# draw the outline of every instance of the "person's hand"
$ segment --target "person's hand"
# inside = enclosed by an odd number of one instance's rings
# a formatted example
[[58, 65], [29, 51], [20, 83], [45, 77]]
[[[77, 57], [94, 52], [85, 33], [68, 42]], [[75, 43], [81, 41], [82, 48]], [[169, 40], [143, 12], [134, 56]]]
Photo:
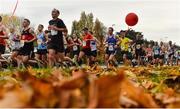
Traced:
[[117, 45], [115, 45], [114, 48], [117, 48]]
[[48, 27], [48, 30], [51, 30], [52, 28], [52, 26], [50, 24]]
[[58, 28], [57, 27], [53, 25], [52, 27], [51, 25], [51, 29], [57, 31], [58, 31]]

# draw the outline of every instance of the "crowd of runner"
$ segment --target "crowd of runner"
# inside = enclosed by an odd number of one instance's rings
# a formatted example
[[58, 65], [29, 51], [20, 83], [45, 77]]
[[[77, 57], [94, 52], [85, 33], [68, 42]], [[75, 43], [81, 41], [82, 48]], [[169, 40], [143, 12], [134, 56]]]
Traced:
[[114, 29], [111, 27], [108, 28], [107, 34], [104, 38], [103, 44], [94, 36], [92, 31], [85, 27], [82, 31], [82, 36], [78, 36], [74, 33], [72, 36], [68, 35], [68, 31], [63, 21], [59, 17], [60, 13], [58, 9], [53, 9], [52, 13], [52, 20], [49, 21], [49, 25], [47, 30], [44, 30], [44, 26], [40, 23], [36, 31], [30, 27], [30, 19], [24, 19], [22, 25], [23, 29], [20, 35], [17, 32], [16, 28], [8, 28], [9, 33], [8, 34], [7, 29], [2, 23], [2, 17], [0, 17], [0, 56], [1, 60], [4, 59], [2, 56], [5, 52], [5, 48], [9, 48], [12, 53], [9, 59], [8, 58], [9, 62], [16, 62], [18, 67], [24, 67], [28, 64], [29, 60], [33, 59], [50, 67], [56, 66], [64, 62], [68, 62], [74, 65], [79, 65], [83, 64], [92, 65], [98, 62], [97, 57], [99, 53], [99, 49], [100, 47], [104, 48], [104, 58], [105, 62], [104, 62], [106, 66], [113, 65], [117, 65], [119, 64], [116, 58], [118, 54], [117, 51], [119, 50], [121, 54], [124, 63], [129, 62], [131, 66], [148, 65], [180, 65], [180, 51], [178, 47], [176, 47], [170, 40], [168, 43], [160, 42], [160, 45], [156, 42], [149, 44], [145, 44], [142, 36], [136, 36], [136, 40], [131, 40], [128, 38], [126, 36], [127, 31], [121, 31], [120, 34], [114, 34]]

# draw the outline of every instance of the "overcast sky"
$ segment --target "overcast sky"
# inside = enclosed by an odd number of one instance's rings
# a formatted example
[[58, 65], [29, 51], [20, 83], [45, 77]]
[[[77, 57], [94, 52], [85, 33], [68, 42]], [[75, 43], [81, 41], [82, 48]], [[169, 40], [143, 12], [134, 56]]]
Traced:
[[[114, 29], [119, 31], [121, 29], [127, 29], [127, 25], [126, 25], [124, 20], [126, 15], [130, 12], [136, 13], [139, 17], [139, 21], [137, 25], [132, 28], [138, 31], [143, 31], [145, 38], [149, 39], [158, 40], [171, 40], [175, 42], [180, 45], [180, 0], [19, 0], [18, 8], [17, 9], [15, 15], [22, 16], [27, 18], [31, 20], [34, 25], [43, 24], [46, 26], [48, 25], [48, 22], [51, 18], [51, 11], [54, 7], [60, 10], [61, 14], [60, 18], [63, 19], [69, 30], [71, 29], [71, 25], [73, 20], [78, 20], [82, 11], [84, 11], [87, 13], [91, 12], [105, 24], [105, 26], [110, 26], [115, 23]], [[0, 13], [12, 13], [13, 8], [17, 0], [0, 0]]]

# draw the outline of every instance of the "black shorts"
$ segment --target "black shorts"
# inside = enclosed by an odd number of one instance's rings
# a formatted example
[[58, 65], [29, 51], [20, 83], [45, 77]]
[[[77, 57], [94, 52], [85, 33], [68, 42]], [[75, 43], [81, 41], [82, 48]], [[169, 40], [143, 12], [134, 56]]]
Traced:
[[170, 55], [169, 53], [169, 58], [171, 58], [174, 54], [175, 53], [171, 53]]
[[124, 55], [124, 54], [128, 55], [128, 51], [121, 51], [121, 54]]
[[79, 55], [80, 51], [81, 50], [76, 50], [78, 51], [73, 51], [73, 56], [78, 55]]
[[144, 56], [144, 54], [142, 48], [138, 49], [135, 50], [136, 58], [137, 60], [139, 56]]
[[65, 54], [70, 53], [70, 49], [66, 48], [68, 49], [65, 49]]
[[60, 52], [61, 53], [65, 52], [64, 45], [63, 43], [58, 43], [52, 42], [48, 42], [47, 47], [47, 49], [52, 49], [56, 51], [56, 52]]
[[148, 61], [152, 61], [153, 60], [152, 56], [148, 56]]
[[160, 58], [160, 55], [154, 55], [154, 59]]
[[47, 49], [37, 49], [36, 55], [37, 54], [42, 55], [46, 55], [47, 53]]
[[106, 54], [111, 55], [115, 55], [116, 51], [115, 50], [111, 51], [110, 52], [107, 48], [106, 50]]
[[5, 53], [5, 46], [1, 44], [0, 45], [0, 53], [3, 54]]
[[12, 49], [12, 52], [19, 52], [20, 51], [20, 47], [19, 49]]
[[33, 53], [34, 49], [33, 43], [25, 43], [23, 47], [21, 48], [20, 49], [18, 55], [28, 56], [32, 55], [30, 54]]
[[82, 48], [82, 50], [81, 51], [85, 53], [86, 56], [91, 56], [91, 49], [89, 48]]
[[162, 55], [160, 55], [159, 59], [160, 57], [160, 59], [164, 59], [165, 57], [163, 53]]
[[97, 57], [97, 50], [93, 51], [91, 51], [91, 56], [96, 57]]

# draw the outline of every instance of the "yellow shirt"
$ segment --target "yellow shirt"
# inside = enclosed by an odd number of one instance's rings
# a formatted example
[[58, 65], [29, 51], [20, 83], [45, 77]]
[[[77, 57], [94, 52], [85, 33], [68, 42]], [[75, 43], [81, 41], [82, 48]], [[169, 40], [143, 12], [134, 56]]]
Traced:
[[121, 37], [120, 41], [121, 39], [120, 46], [122, 51], [128, 51], [130, 39], [126, 37], [125, 37], [122, 39]]

